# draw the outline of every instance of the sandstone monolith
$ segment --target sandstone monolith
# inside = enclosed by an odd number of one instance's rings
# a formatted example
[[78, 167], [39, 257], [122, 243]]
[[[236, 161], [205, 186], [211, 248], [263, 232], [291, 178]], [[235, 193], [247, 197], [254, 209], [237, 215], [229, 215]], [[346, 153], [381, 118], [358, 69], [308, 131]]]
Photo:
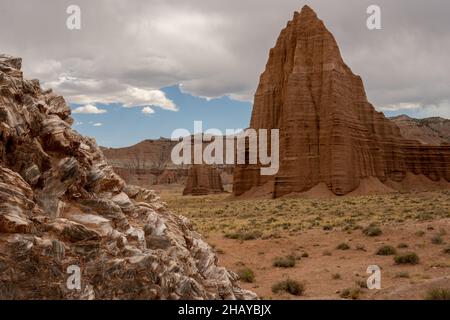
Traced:
[[268, 189], [274, 198], [292, 193], [302, 193], [323, 182], [335, 195], [346, 195], [359, 187], [362, 179], [374, 177], [383, 182], [390, 180], [400, 183], [408, 173], [423, 175], [436, 182], [450, 180], [450, 150], [448, 146], [423, 146], [417, 142], [403, 138], [398, 127], [370, 104], [367, 99], [362, 79], [353, 73], [343, 60], [338, 46], [333, 36], [310, 7], [305, 6], [300, 13], [296, 12], [293, 18], [281, 32], [274, 48], [270, 50], [269, 58], [255, 95], [250, 127], [254, 129], [280, 129], [280, 170], [275, 176], [260, 176], [258, 165], [241, 165], [235, 169], [233, 192], [238, 196], [256, 188]]

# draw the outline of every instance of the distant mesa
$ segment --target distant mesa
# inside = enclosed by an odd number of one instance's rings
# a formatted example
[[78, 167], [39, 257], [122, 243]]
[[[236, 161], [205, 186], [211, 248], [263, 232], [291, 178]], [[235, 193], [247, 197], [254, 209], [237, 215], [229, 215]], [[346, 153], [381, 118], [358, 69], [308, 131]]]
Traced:
[[[344, 62], [335, 39], [311, 8], [305, 6], [300, 13], [296, 12], [293, 18], [281, 32], [274, 48], [270, 50], [268, 62], [262, 75], [255, 95], [250, 127], [254, 129], [280, 129], [280, 170], [276, 176], [260, 176], [259, 165], [240, 165], [235, 168], [233, 191], [235, 196], [264, 194], [274, 198], [295, 193], [303, 193], [322, 184], [334, 195], [358, 194], [375, 191], [402, 190], [423, 185], [424, 180], [440, 188], [449, 188], [450, 172], [450, 149], [448, 145], [440, 145], [440, 139], [422, 139], [416, 136], [409, 136], [407, 130], [388, 119], [368, 102], [362, 81]], [[407, 138], [402, 137], [402, 130]]]
[[427, 118], [423, 119], [415, 119], [402, 114], [401, 116], [390, 118], [400, 129], [402, 136], [410, 140], [415, 140], [426, 145], [450, 145], [450, 120], [438, 117]]
[[188, 171], [188, 166], [176, 166], [172, 163], [170, 155], [173, 148], [177, 143], [165, 138], [161, 138], [157, 140], [145, 140], [133, 146], [122, 148], [103, 148], [103, 152], [109, 163], [120, 176], [128, 183], [148, 188], [158, 184], [184, 184], [186, 180]]
[[[115, 172], [123, 178], [127, 183], [147, 188], [151, 188], [157, 185], [186, 185], [188, 178], [190, 165], [177, 165], [172, 162], [171, 157], [171, 151], [178, 142], [165, 138], [161, 138], [157, 140], [145, 140], [133, 146], [122, 148], [102, 148], [103, 152], [107, 159], [109, 164], [113, 167]], [[218, 172], [224, 185], [231, 185], [233, 180], [233, 166], [229, 165], [220, 165], [214, 167], [214, 171]], [[208, 143], [204, 143], [204, 148], [207, 144]], [[213, 193], [217, 192], [215, 188]]]
[[213, 194], [220, 193], [224, 192], [224, 189], [220, 173], [215, 167], [208, 165], [203, 164], [201, 165], [195, 165], [191, 166], [189, 170], [185, 188], [182, 195], [192, 195], [196, 196]]

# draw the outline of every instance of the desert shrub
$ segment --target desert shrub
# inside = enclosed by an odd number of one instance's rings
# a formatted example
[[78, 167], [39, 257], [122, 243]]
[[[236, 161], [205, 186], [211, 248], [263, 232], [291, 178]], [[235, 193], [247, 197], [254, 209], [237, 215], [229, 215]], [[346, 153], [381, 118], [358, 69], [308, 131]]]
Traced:
[[346, 299], [350, 299], [357, 300], [359, 297], [361, 292], [360, 288], [349, 288], [342, 290], [342, 292], [340, 293], [340, 297]]
[[408, 272], [404, 271], [400, 272], [398, 272], [395, 277], [398, 278], [410, 278], [410, 276]]
[[340, 274], [338, 273], [336, 273], [332, 275], [332, 279], [334, 280], [338, 280], [342, 278]]
[[273, 265], [274, 267], [287, 268], [291, 268], [295, 266], [296, 264], [296, 259], [294, 256], [290, 255], [289, 256], [283, 257], [278, 257], [274, 259]]
[[310, 255], [306, 252], [303, 252], [301, 256], [301, 257], [306, 258], [310, 257], [308, 256]]
[[433, 288], [427, 291], [425, 299], [428, 300], [450, 300], [450, 289], [440, 288]]
[[445, 248], [444, 248], [443, 252], [446, 254], [450, 254], [450, 245], [448, 246]]
[[366, 252], [367, 251], [364, 245], [360, 244], [359, 243], [356, 247], [356, 248], [358, 251], [362, 251]]
[[431, 240], [432, 244], [436, 244], [439, 245], [443, 243], [443, 239], [442, 239], [441, 235], [437, 234], [438, 235], [433, 236]]
[[253, 283], [255, 279], [254, 271], [249, 268], [245, 268], [240, 270], [237, 273], [241, 281], [249, 283]]
[[342, 243], [340, 244], [335, 248], [338, 250], [349, 250], [350, 248], [350, 246], [346, 243]]
[[323, 256], [330, 256], [333, 254], [328, 250], [324, 250], [323, 252]]
[[360, 288], [367, 289], [367, 281], [365, 280], [360, 280], [362, 279], [358, 280], [355, 281], [356, 285], [360, 287]]
[[284, 280], [277, 283], [272, 286], [272, 292], [274, 293], [285, 292], [298, 296], [302, 295], [304, 291], [304, 286], [302, 283], [289, 279], [285, 280]]
[[408, 248], [409, 247], [408, 244], [404, 243], [400, 243], [397, 247], [400, 249], [404, 248]]
[[418, 231], [414, 234], [419, 237], [420, 237], [424, 236], [425, 232], [421, 230], [419, 231]]
[[407, 254], [396, 255], [394, 258], [395, 263], [398, 264], [412, 264], [412, 265], [420, 263], [419, 262], [419, 258], [417, 254], [415, 253], [405, 253]]
[[256, 231], [238, 230], [240, 231], [225, 234], [225, 237], [231, 239], [242, 240], [246, 241], [249, 240], [253, 240], [261, 238], [262, 234], [260, 231]]
[[396, 253], [396, 252], [395, 248], [389, 245], [384, 245], [377, 250], [376, 255], [386, 256], [391, 255], [395, 255]]
[[377, 226], [374, 224], [370, 224], [369, 226], [364, 229], [363, 230], [363, 234], [365, 234], [367, 236], [373, 237], [378, 236], [382, 234], [382, 230]]
[[326, 225], [324, 225], [323, 228], [324, 231], [331, 231], [333, 228], [333, 226], [328, 224]]

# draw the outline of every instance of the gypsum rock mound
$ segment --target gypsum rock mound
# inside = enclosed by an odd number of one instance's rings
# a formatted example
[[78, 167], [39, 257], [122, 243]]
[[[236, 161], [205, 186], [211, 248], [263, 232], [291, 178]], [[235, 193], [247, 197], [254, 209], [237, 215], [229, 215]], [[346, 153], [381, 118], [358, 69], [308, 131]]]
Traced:
[[[125, 184], [111, 169], [94, 140], [82, 136], [71, 128], [70, 110], [63, 98], [48, 90], [42, 90], [37, 80], [24, 80], [21, 70], [21, 59], [0, 55], [0, 299], [256, 299], [256, 294], [239, 288], [237, 275], [217, 265], [217, 258], [211, 247], [195, 232], [187, 219], [173, 214], [154, 192]], [[69, 266], [80, 267], [81, 281], [79, 290], [66, 284], [75, 273], [67, 273]]]

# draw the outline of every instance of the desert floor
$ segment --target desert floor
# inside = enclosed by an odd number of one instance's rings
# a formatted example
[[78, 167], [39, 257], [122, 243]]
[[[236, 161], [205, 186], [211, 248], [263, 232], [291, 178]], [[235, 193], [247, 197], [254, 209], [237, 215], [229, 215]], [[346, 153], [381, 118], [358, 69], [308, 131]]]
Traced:
[[[195, 197], [181, 196], [182, 186], [156, 187], [173, 212], [189, 217], [195, 227], [216, 250], [221, 264], [241, 275], [242, 286], [255, 292], [263, 299], [422, 299], [450, 294], [450, 191], [429, 192], [320, 199], [284, 198], [273, 200], [239, 200], [225, 194]], [[381, 290], [370, 290], [366, 288], [366, 281], [369, 276], [366, 272], [369, 265], [378, 265], [381, 269]], [[274, 293], [273, 286], [286, 278], [302, 285], [304, 289], [300, 295], [289, 294], [285, 291]], [[414, 253], [420, 258], [417, 264], [397, 264], [394, 256]], [[384, 250], [390, 255], [377, 255], [377, 251], [384, 246], [391, 246]]]

